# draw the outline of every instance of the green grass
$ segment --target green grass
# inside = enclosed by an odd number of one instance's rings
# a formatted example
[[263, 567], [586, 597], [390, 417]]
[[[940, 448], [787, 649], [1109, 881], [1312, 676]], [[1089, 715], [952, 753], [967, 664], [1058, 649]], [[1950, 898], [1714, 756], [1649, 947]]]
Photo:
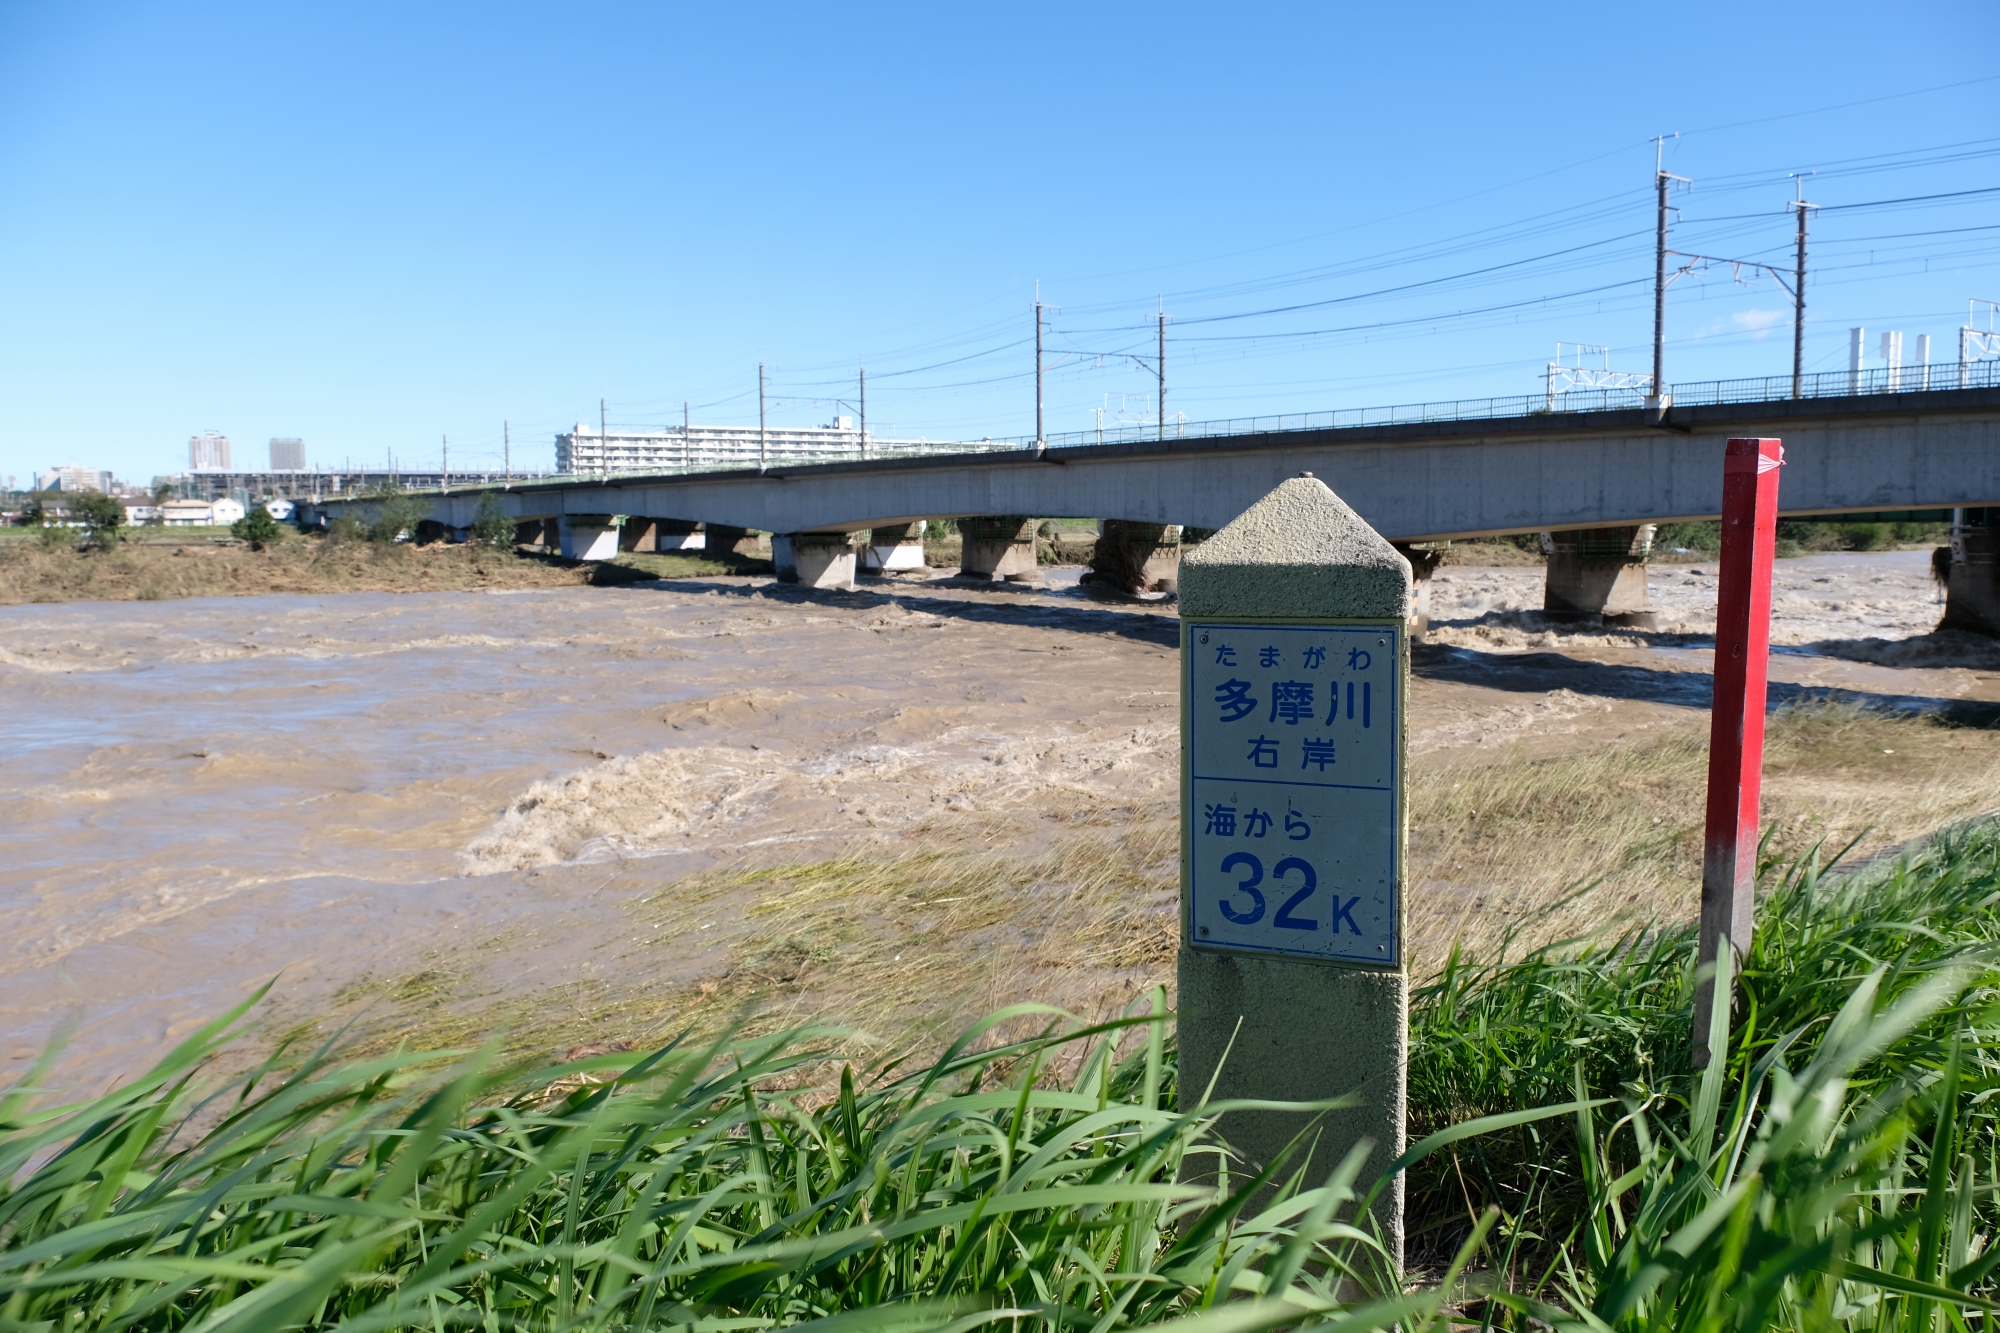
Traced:
[[[2000, 822], [1984, 819], [1948, 832], [1913, 854], [1837, 877], [1821, 870], [1816, 854], [1785, 868], [1766, 864], [1753, 948], [1742, 968], [1727, 1057], [1701, 1082], [1688, 1073], [1695, 976], [1692, 927], [1634, 933], [1610, 945], [1557, 945], [1482, 964], [1453, 955], [1439, 977], [1412, 999], [1411, 1133], [1580, 1096], [1604, 1101], [1594, 1118], [1537, 1124], [1479, 1139], [1416, 1168], [1409, 1183], [1418, 1253], [1446, 1250], [1494, 1206], [1515, 1234], [1504, 1273], [1512, 1289], [1590, 1307], [1614, 1327], [1673, 1327], [1709, 1274], [1772, 1266], [1759, 1298], [1774, 1327], [1915, 1327], [1897, 1301], [1839, 1274], [1843, 1265], [1893, 1268], [1903, 1282], [1978, 1288], [1990, 1296], [2000, 1151], [1993, 1110], [2000, 1097]], [[1667, 1286], [1666, 1317], [1645, 1302], [1613, 1319], [1639, 1275], [1624, 1246], [1662, 1245], [1658, 1213], [1681, 1227], [1726, 1220], [1734, 1255], [1717, 1253], [1721, 1231], [1649, 1276]]]
[[1371, 1232], [1354, 1157], [1321, 1179], [1227, 1171], [1220, 1187], [1181, 1183], [1182, 1163], [1225, 1153], [1215, 1121], [1229, 1109], [1177, 1089], [1164, 1007], [1091, 1028], [1039, 1005], [1001, 1011], [922, 1069], [852, 1068], [842, 1034], [815, 1028], [526, 1071], [463, 1055], [396, 1054], [345, 1066], [328, 1050], [274, 1061], [222, 1089], [196, 1090], [230, 1023], [218, 1022], [129, 1086], [74, 1106], [38, 1111], [27, 1089], [0, 1105], [0, 1329], [757, 1329], [765, 1327], [1092, 1330], [1163, 1324], [1208, 1333], [1322, 1322], [1346, 1328], [1780, 1329], [1965, 1330], [1994, 1310], [1996, 1143], [2000, 825], [1961, 828], [1907, 859], [1836, 878], [1808, 861], [1772, 868], [1732, 1022], [1721, 1006], [1711, 1042], [1726, 1053], [1698, 1081], [1684, 1071], [1694, 975], [1684, 930], [1476, 965], [1457, 958], [1412, 1008], [1410, 1200], [1419, 1264], [1399, 1278]]

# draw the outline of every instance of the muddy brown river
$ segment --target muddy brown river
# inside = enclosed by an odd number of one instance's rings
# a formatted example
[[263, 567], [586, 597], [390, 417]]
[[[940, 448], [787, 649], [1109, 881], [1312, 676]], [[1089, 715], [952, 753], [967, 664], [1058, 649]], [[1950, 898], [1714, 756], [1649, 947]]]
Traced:
[[[274, 597], [0, 608], [0, 907], [9, 926], [0, 960], [0, 1056], [18, 1074], [58, 1030], [67, 1033], [71, 1082], [114, 1079], [269, 980], [301, 1010], [361, 975], [409, 965], [447, 941], [492, 941], [489, 966], [526, 984], [590, 965], [591, 924], [617, 915], [606, 888], [618, 867], [642, 863], [657, 882], [725, 861], [818, 857], [829, 850], [964, 836], [1032, 840], [1038, 820], [1160, 806], [1178, 791], [1176, 624], [1171, 603], [1097, 602], [1058, 569], [1046, 589], [966, 590], [913, 580], [871, 580], [854, 593], [819, 593], [746, 579], [494, 593]], [[1432, 589], [1435, 634], [1415, 657], [1410, 742], [1417, 763], [1457, 762], [1521, 744], [1560, 749], [1641, 731], [1706, 709], [1715, 568], [1657, 566], [1652, 581], [1664, 628], [1654, 635], [1563, 632], [1539, 620], [1540, 569], [1445, 568]], [[1926, 633], [1940, 612], [1924, 551], [1780, 562], [1772, 702], [1831, 695], [1902, 709], [1963, 709], [2000, 700], [2000, 652], [1984, 640]], [[697, 974], [714, 956], [693, 920], [671, 965]]]

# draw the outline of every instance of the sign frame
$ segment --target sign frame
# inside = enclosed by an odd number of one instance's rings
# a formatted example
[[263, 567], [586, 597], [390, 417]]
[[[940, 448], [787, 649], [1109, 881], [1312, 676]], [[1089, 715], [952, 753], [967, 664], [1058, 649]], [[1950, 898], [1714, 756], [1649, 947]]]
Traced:
[[[1329, 967], [1397, 972], [1405, 966], [1407, 930], [1407, 758], [1410, 633], [1407, 621], [1391, 617], [1276, 617], [1207, 615], [1181, 619], [1180, 631], [1179, 691], [1181, 702], [1181, 938], [1184, 947], [1215, 953], [1278, 959]], [[1200, 938], [1197, 930], [1194, 850], [1199, 809], [1193, 760], [1194, 661], [1191, 654], [1197, 635], [1218, 626], [1253, 628], [1321, 629], [1375, 633], [1389, 638], [1395, 658], [1395, 733], [1391, 740], [1391, 774], [1390, 785], [1392, 840], [1389, 881], [1393, 945], [1384, 957], [1346, 957]]]

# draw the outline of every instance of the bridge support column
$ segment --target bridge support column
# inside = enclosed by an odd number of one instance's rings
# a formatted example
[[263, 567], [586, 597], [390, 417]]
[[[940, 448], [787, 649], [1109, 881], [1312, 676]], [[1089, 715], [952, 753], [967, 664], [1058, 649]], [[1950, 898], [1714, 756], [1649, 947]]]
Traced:
[[1654, 533], [1653, 524], [1576, 530], [1543, 535], [1543, 545], [1548, 558], [1543, 613], [1552, 620], [1593, 621], [1635, 629], [1655, 629], [1658, 620], [1648, 600], [1646, 565]]
[[656, 540], [657, 526], [656, 521], [642, 516], [627, 516], [624, 525], [618, 529], [620, 552], [651, 553], [657, 550]]
[[849, 533], [801, 532], [789, 534], [774, 534], [772, 539], [773, 559], [780, 582], [794, 582], [813, 588], [849, 588], [853, 583], [856, 572], [856, 551]]
[[913, 523], [873, 528], [862, 556], [867, 569], [879, 571], [914, 570], [927, 568], [923, 539], [927, 525], [925, 521], [919, 520]]
[[2000, 511], [1988, 508], [1954, 509], [1946, 577], [1946, 610], [1938, 628], [1964, 630], [1985, 635], [2000, 636], [2000, 576], [2000, 563], [1996, 563], [1996, 553], [2000, 553]]
[[959, 522], [962, 546], [960, 577], [990, 581], [1035, 582], [1039, 577], [1033, 519], [1019, 516], [981, 516], [965, 518]]
[[655, 530], [653, 550], [660, 552], [704, 549], [704, 539], [698, 531], [699, 524], [686, 520], [661, 519], [653, 521]]
[[1180, 526], [1120, 520], [1102, 520], [1089, 572], [1082, 580], [1097, 586], [1112, 587], [1131, 596], [1142, 591], [1177, 591], [1181, 550]]
[[558, 546], [560, 539], [557, 519], [542, 517], [522, 520], [516, 523], [515, 544], [551, 548]]
[[749, 529], [709, 523], [703, 525], [703, 543], [701, 549], [712, 556], [736, 553], [749, 541]]
[[1409, 632], [1413, 639], [1421, 639], [1428, 632], [1429, 616], [1430, 579], [1443, 562], [1444, 550], [1433, 548], [1420, 548], [1407, 543], [1396, 543], [1394, 548], [1409, 561], [1412, 570], [1413, 582]]
[[559, 519], [560, 551], [564, 558], [585, 561], [612, 560], [619, 552], [619, 530], [611, 525], [611, 515], [564, 515]]

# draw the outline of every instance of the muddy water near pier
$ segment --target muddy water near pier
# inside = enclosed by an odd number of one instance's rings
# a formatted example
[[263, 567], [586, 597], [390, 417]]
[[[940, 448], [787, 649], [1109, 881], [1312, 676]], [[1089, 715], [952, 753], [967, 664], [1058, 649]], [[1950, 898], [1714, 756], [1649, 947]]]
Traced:
[[[1092, 602], [1059, 570], [1041, 592], [874, 580], [856, 593], [817, 593], [746, 580], [479, 594], [358, 595], [15, 607], [0, 611], [0, 699], [8, 761], [0, 771], [0, 905], [10, 926], [0, 972], [0, 1025], [9, 1067], [20, 1070], [59, 1026], [73, 1027], [71, 1078], [112, 1078], [273, 977], [295, 1013], [362, 977], [415, 969], [444, 949], [477, 954], [489, 978], [532, 988], [605, 966], [635, 883], [665, 884], [712, 865], [970, 845], [1026, 857], [1078, 819], [1169, 818], [1178, 785], [1177, 625], [1170, 605]], [[1564, 631], [1538, 623], [1539, 570], [1445, 570], [1432, 593], [1439, 641], [1418, 651], [1410, 743], [1419, 763], [1450, 763], [1528, 745], [1558, 752], [1677, 723], [1706, 707], [1713, 578], [1660, 570], [1655, 600], [1675, 599], [1671, 628], [1653, 636]], [[2000, 699], [2000, 661], [1989, 644], [1922, 634], [1937, 613], [1921, 554], [1784, 562], [1773, 680], [1778, 700], [1833, 694], [1908, 708], [1965, 708]], [[694, 978], [726, 952], [736, 904], [675, 925], [642, 965]]]

